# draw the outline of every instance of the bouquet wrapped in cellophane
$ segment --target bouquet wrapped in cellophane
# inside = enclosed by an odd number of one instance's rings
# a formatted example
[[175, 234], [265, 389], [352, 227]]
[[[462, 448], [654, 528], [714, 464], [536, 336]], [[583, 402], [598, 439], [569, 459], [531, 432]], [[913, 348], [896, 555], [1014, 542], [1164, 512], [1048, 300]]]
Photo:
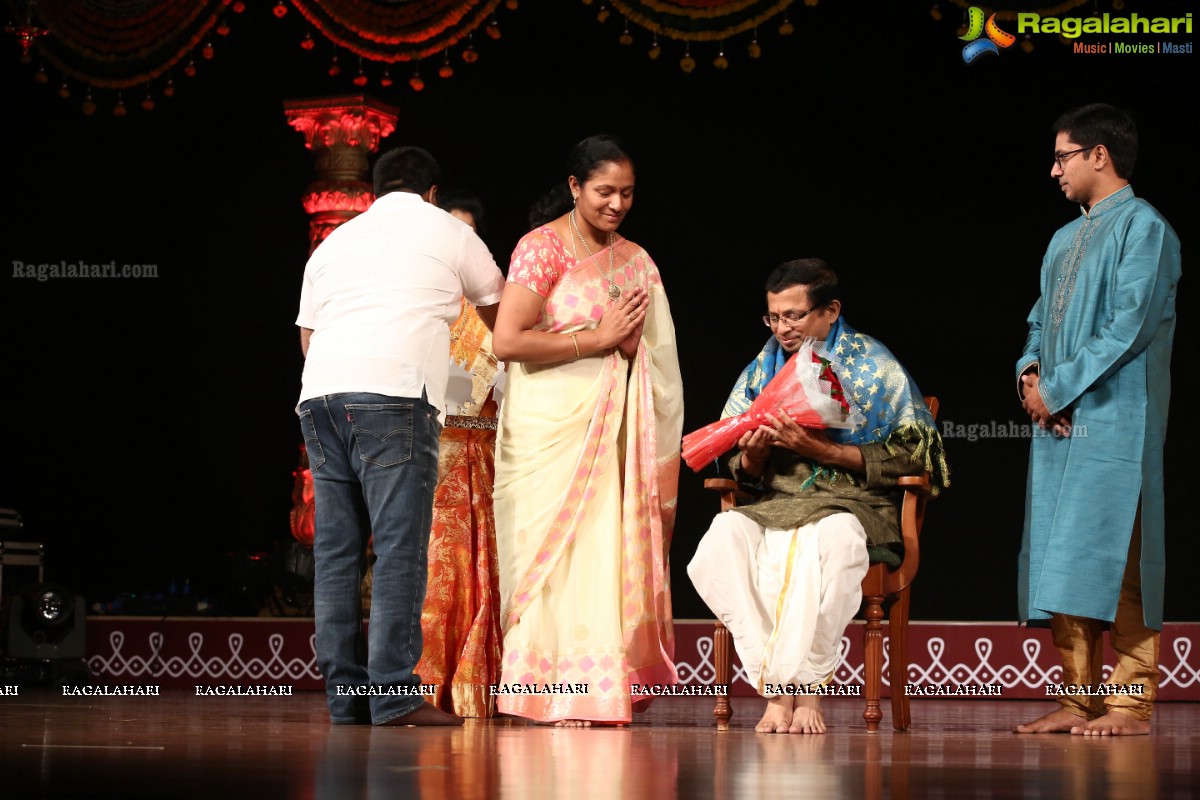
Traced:
[[841, 366], [830, 356], [822, 351], [816, 339], [808, 339], [767, 384], [745, 413], [717, 421], [684, 436], [682, 440], [682, 457], [690, 469], [697, 471], [735, 446], [743, 434], [769, 422], [765, 414], [770, 413], [778, 418], [780, 408], [799, 425], [817, 429], [853, 429], [863, 423], [864, 417], [845, 394], [835, 371]]

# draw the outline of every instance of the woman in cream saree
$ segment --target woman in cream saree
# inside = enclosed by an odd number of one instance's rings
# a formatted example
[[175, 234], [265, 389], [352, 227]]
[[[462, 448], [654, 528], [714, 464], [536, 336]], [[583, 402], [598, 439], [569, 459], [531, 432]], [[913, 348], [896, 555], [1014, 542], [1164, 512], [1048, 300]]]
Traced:
[[[683, 407], [673, 322], [658, 270], [645, 250], [609, 230], [597, 229], [573, 213], [527, 234], [514, 251], [494, 342], [498, 357], [504, 349], [524, 355], [519, 362], [509, 355], [507, 389], [499, 424], [494, 501], [500, 569], [501, 621], [504, 636], [497, 710], [543, 722], [628, 723], [650, 698], [634, 694], [634, 686], [675, 684], [668, 553], [675, 511]], [[523, 333], [526, 349], [514, 344], [504, 318], [514, 305], [538, 309], [524, 319], [536, 321]], [[599, 239], [594, 247], [581, 237], [566, 245], [565, 232], [580, 233], [586, 223], [588, 234]], [[595, 170], [581, 183], [572, 178], [571, 189], [586, 194]], [[626, 162], [630, 187], [633, 168]]]

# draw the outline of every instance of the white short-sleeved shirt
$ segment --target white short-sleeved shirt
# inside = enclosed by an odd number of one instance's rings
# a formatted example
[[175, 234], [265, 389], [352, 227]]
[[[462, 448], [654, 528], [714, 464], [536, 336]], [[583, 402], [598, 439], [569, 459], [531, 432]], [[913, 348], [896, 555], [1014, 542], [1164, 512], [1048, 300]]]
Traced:
[[366, 211], [338, 227], [315, 249], [305, 267], [297, 326], [313, 329], [304, 368], [299, 402], [332, 393], [367, 392], [399, 397], [421, 397], [422, 389], [443, 418], [449, 359], [449, 326], [459, 314], [462, 296], [479, 307], [499, 303], [505, 280], [486, 245], [469, 226], [412, 192], [392, 192], [377, 199]]

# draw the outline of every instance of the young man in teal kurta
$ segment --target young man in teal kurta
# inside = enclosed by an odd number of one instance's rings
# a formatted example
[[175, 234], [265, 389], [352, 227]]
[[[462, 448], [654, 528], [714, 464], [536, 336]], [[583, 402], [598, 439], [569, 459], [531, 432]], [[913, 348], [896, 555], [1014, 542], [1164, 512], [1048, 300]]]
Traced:
[[1060, 708], [1015, 730], [1100, 735], [1148, 733], [1157, 682], [1165, 565], [1164, 536], [1163, 455], [1170, 387], [1169, 367], [1175, 322], [1176, 287], [1181, 273], [1180, 242], [1173, 229], [1151, 205], [1135, 196], [1129, 183], [1137, 153], [1137, 128], [1125, 112], [1099, 103], [1070, 111], [1058, 119], [1052, 173], [1067, 199], [1080, 205], [1082, 216], [1057, 231], [1041, 264], [1041, 295], [1028, 317], [1029, 334], [1016, 370], [1023, 407], [1043, 433], [1032, 440], [1019, 575], [1019, 612], [1023, 622], [1049, 619], [1055, 643], [1063, 657], [1063, 684], [1094, 687], [1102, 683], [1101, 637], [1105, 622], [1118, 658], [1105, 690], [1060, 696]]

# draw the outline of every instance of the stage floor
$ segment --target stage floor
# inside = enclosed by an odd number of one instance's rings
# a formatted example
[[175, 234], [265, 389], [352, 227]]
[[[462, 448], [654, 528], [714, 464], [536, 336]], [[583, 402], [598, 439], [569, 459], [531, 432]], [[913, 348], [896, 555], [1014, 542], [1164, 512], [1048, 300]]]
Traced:
[[912, 731], [866, 733], [858, 698], [829, 698], [825, 704], [829, 733], [824, 736], [761, 735], [752, 731], [763, 703], [755, 698], [732, 698], [735, 714], [730, 732], [714, 731], [711, 698], [661, 698], [628, 729], [563, 730], [511, 720], [468, 720], [463, 728], [426, 729], [328, 725], [322, 693], [301, 691], [290, 697], [196, 697], [183, 690], [164, 690], [160, 697], [64, 697], [51, 691], [21, 689], [19, 696], [0, 697], [0, 793], [6, 798], [329, 798], [605, 798], [665, 800], [669, 798], [1018, 797], [1118, 798], [1191, 797], [1200, 783], [1200, 703], [1159, 703], [1151, 736], [1105, 739], [1053, 734], [1022, 736], [1010, 729], [1053, 707], [1049, 701], [993, 700], [912, 700]]

